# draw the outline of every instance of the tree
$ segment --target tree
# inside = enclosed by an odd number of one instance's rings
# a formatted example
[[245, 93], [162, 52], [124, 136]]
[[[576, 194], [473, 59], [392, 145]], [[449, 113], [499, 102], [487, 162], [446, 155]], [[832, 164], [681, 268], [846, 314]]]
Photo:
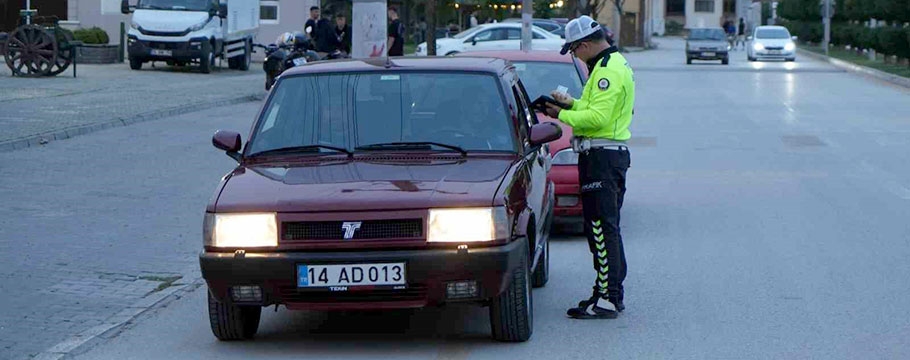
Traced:
[[599, 22], [603, 21], [597, 17], [607, 6], [612, 5], [615, 9], [613, 19], [614, 27], [611, 29], [614, 34], [614, 38], [618, 46], [620, 41], [621, 26], [621, 22], [623, 14], [623, 6], [626, 0], [588, 0], [588, 6], [587, 11], [593, 19]]

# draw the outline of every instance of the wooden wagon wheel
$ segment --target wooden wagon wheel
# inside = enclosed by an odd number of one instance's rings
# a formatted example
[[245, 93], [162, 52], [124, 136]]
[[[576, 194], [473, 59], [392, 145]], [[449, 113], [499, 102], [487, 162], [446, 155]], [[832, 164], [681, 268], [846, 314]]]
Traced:
[[47, 31], [43, 27], [29, 24], [18, 27], [10, 34], [7, 40], [7, 53], [5, 59], [14, 76], [38, 77], [48, 75], [57, 62], [58, 46], [56, 39]]
[[51, 76], [55, 76], [65, 71], [72, 63], [76, 55], [76, 48], [70, 44], [74, 39], [70, 32], [62, 31], [55, 31], [59, 50], [55, 63], [48, 75]]

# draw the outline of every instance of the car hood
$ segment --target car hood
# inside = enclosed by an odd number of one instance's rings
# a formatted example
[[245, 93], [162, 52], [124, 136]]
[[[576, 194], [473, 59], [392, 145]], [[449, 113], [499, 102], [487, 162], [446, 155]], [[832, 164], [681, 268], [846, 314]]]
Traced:
[[215, 205], [215, 212], [309, 212], [419, 209], [435, 207], [451, 207], [490, 206], [501, 182], [514, 160], [505, 158], [479, 158], [438, 160], [428, 158], [421, 160], [397, 160], [367, 161], [361, 160], [299, 164], [268, 165], [239, 167], [226, 177], [225, 183]]
[[698, 50], [702, 48], [710, 48], [720, 50], [725, 50], [729, 44], [725, 41], [717, 40], [691, 40], [687, 42], [690, 49]]
[[202, 22], [210, 19], [210, 15], [206, 12], [196, 11], [181, 11], [161, 10], [139, 9], [134, 12], [131, 20], [146, 30], [168, 32], [184, 31], [193, 26]]
[[753, 42], [761, 44], [766, 47], [783, 47], [792, 41], [791, 39], [754, 39]]

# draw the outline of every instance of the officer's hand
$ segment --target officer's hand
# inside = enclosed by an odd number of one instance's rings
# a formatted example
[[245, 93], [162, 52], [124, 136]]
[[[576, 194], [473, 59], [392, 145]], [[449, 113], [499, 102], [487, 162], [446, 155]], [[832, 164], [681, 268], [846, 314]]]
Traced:
[[551, 104], [547, 104], [546, 114], [550, 117], [556, 119], [558, 119], [559, 112], [563, 109], [555, 105]]
[[552, 93], [551, 91], [551, 96], [558, 102], [570, 107], [574, 104], [574, 100], [572, 97], [567, 94], [562, 93], [554, 91]]

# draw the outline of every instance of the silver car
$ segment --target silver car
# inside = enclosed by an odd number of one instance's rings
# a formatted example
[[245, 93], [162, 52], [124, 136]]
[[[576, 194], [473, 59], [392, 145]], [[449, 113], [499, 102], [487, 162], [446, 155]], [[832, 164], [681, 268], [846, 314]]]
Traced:
[[780, 26], [759, 26], [753, 31], [752, 35], [748, 37], [747, 56], [749, 61], [766, 60], [776, 60], [795, 61], [796, 57], [796, 37], [792, 37], [788, 30], [784, 27]]
[[686, 56], [687, 64], [692, 64], [692, 60], [719, 60], [725, 65], [729, 64], [728, 50], [730, 45], [725, 34], [724, 30], [719, 28], [694, 28], [690, 30], [686, 43]]

